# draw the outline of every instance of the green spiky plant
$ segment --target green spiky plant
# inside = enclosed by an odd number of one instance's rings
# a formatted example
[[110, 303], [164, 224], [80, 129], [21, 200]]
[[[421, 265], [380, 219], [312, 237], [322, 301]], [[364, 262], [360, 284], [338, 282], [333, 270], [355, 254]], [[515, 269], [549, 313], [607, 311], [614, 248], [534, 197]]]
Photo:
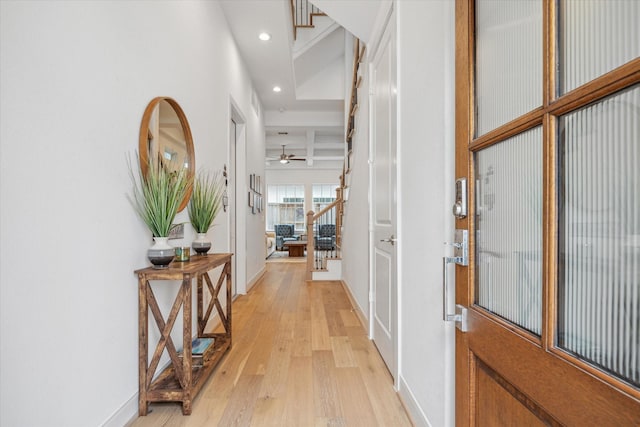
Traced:
[[181, 203], [192, 184], [186, 168], [173, 168], [171, 164], [165, 164], [160, 161], [156, 162], [149, 160], [145, 177], [142, 170], [139, 166], [136, 174], [133, 169], [130, 157], [128, 163], [133, 186], [132, 194], [127, 196], [135, 210], [151, 231], [154, 237], [168, 237], [174, 219]]
[[211, 227], [213, 222], [221, 208], [224, 191], [224, 179], [220, 172], [214, 173], [199, 173], [194, 182], [192, 195], [188, 207], [189, 218], [192, 225], [197, 233], [206, 233]]

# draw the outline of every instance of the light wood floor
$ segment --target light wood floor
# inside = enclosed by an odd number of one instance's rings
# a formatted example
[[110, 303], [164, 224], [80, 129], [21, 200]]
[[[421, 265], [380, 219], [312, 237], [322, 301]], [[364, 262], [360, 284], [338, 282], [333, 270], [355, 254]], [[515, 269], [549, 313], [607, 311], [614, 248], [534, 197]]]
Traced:
[[304, 282], [304, 263], [267, 263], [267, 273], [247, 295], [238, 297], [233, 304], [233, 347], [196, 398], [191, 416], [182, 416], [180, 403], [150, 403], [151, 413], [134, 421], [131, 426], [293, 426], [297, 427], [314, 426], [408, 426], [412, 425], [392, 385], [392, 379], [375, 347], [367, 337], [341, 285], [337, 282]]

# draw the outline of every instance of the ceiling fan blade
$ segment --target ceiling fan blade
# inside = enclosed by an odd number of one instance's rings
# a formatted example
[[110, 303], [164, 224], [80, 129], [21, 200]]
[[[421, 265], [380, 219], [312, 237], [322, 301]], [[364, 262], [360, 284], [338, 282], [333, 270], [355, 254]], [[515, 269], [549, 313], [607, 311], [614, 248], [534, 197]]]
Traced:
[[285, 145], [282, 145], [282, 153], [279, 158], [274, 160], [280, 160], [281, 163], [286, 164], [290, 162], [291, 161], [306, 161], [306, 159], [304, 158], [299, 158], [294, 154], [286, 154], [285, 151]]

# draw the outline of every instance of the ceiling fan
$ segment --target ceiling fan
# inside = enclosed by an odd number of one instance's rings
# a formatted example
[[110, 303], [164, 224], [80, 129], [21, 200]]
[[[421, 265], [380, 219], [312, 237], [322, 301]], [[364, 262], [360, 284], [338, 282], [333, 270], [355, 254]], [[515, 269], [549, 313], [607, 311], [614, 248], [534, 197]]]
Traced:
[[282, 153], [278, 159], [281, 164], [287, 164], [291, 161], [305, 161], [306, 159], [297, 157], [293, 154], [285, 154], [285, 146], [283, 143], [282, 148]]

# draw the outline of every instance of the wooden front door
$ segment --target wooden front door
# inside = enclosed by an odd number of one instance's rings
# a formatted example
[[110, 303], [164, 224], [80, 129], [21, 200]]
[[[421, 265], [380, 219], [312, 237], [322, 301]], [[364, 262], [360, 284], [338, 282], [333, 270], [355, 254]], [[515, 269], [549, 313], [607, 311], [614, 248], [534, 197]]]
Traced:
[[580, 0], [456, 0], [456, 175], [468, 181], [468, 215], [456, 220], [456, 228], [470, 230], [469, 266], [456, 266], [456, 303], [468, 307], [467, 332], [456, 330], [456, 425], [489, 426], [567, 425], [584, 426], [640, 426], [640, 58], [640, 1]]

